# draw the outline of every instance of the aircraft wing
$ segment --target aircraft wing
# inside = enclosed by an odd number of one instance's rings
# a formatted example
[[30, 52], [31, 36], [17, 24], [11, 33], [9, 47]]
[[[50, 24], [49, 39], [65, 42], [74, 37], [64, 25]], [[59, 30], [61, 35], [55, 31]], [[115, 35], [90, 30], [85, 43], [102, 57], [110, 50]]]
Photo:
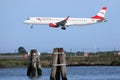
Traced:
[[67, 28], [65, 28], [67, 21], [69, 18], [69, 16], [67, 17], [63, 20], [59, 22], [55, 23], [50, 23], [49, 26], [54, 27], [58, 27], [62, 26], [61, 29], [65, 30]]
[[61, 21], [56, 23], [58, 26], [65, 26], [65, 24], [66, 24], [69, 17], [69, 15], [67, 18]]

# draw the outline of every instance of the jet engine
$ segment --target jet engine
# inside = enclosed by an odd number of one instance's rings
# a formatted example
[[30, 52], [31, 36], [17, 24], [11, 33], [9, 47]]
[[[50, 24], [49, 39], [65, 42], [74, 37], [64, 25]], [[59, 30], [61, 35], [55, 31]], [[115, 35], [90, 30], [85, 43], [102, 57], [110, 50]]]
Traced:
[[55, 27], [53, 28], [58, 27], [57, 24], [53, 23], [49, 23], [50, 28], [51, 27]]

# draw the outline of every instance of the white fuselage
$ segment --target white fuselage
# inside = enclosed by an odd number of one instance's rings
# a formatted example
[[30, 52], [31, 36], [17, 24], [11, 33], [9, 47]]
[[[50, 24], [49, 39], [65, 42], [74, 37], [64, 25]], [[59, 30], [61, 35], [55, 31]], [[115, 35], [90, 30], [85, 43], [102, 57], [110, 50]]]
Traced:
[[[61, 21], [65, 19], [66, 18], [58, 18], [44, 17], [32, 17], [28, 18], [28, 19], [24, 21], [24, 23], [32, 25], [41, 25], [39, 24], [44, 25], [48, 25], [50, 23], [56, 23]], [[84, 25], [93, 24], [98, 22], [98, 19], [86, 18], [69, 18], [67, 21], [66, 26], [79, 26]]]

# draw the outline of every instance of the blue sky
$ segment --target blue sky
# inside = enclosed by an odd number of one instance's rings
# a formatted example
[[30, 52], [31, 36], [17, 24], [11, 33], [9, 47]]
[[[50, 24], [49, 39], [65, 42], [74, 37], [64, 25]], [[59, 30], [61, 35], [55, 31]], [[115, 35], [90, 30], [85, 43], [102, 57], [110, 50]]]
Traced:
[[[89, 0], [39, 0], [1, 0], [0, 3], [0, 52], [15, 52], [16, 49], [21, 46], [25, 47], [28, 51], [33, 48], [37, 49], [42, 52], [50, 52], [56, 47], [62, 47], [67, 51], [82, 51], [83, 49], [88, 52], [89, 51], [96, 51], [97, 47], [101, 51], [109, 50], [113, 50], [115, 48], [116, 50], [120, 50], [120, 24], [119, 19], [120, 11], [119, 6], [120, 8], [120, 0]], [[32, 28], [34, 29], [31, 29], [29, 25], [24, 24], [23, 22], [26, 18], [31, 17], [39, 16], [44, 17], [64, 17], [68, 16], [73, 17], [84, 17], [88, 18], [95, 15], [104, 5], [108, 8], [106, 14], [106, 18], [109, 22], [85, 26], [73, 26], [69, 27], [64, 31], [59, 28], [52, 28], [47, 25], [37, 25]]]

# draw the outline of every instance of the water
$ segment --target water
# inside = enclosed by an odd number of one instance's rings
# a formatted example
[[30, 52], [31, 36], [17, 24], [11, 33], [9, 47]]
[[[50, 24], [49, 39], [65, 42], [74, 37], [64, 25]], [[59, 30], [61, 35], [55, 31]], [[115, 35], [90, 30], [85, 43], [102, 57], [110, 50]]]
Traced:
[[[78, 67], [72, 66], [74, 67], [67, 67], [67, 79], [70, 80], [120, 80], [120, 67], [118, 66], [76, 66]], [[0, 69], [0, 80], [50, 80], [49, 76], [50, 77], [51, 68], [42, 68], [43, 74], [42, 76], [38, 77], [33, 77], [35, 78], [29, 77], [27, 77], [26, 74], [27, 68], [7, 68], [3, 69]]]

